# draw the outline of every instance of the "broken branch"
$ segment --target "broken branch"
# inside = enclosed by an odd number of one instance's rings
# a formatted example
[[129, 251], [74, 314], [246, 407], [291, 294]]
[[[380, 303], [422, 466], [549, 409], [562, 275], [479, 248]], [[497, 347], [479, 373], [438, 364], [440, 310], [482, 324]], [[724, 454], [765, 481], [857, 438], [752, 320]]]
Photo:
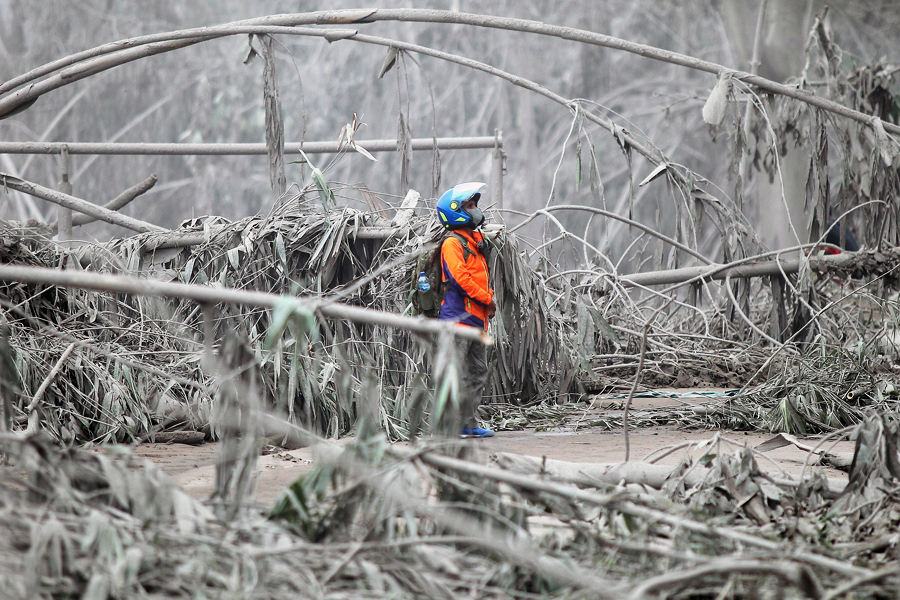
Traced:
[[[103, 208], [113, 211], [117, 211], [125, 206], [138, 197], [154, 187], [158, 180], [157, 176], [154, 174], [146, 179], [122, 192], [119, 196], [103, 206]], [[98, 218], [83, 213], [73, 217], [72, 222], [72, 226], [81, 226], [98, 220]], [[57, 222], [49, 225], [52, 235], [58, 231], [59, 223]]]
[[143, 233], [167, 231], [163, 228], [131, 217], [126, 216], [104, 207], [93, 204], [84, 200], [13, 176], [6, 173], [0, 172], [0, 187], [13, 189], [54, 203], [115, 225], [121, 226], [131, 230]]

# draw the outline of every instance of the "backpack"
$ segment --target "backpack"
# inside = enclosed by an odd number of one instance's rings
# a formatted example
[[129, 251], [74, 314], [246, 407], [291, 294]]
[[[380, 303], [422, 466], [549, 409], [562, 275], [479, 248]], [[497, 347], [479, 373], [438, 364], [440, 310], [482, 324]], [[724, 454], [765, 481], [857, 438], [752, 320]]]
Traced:
[[[439, 316], [442, 302], [446, 293], [447, 284], [442, 279], [441, 249], [444, 242], [450, 237], [458, 239], [462, 245], [464, 256], [464, 261], [467, 262], [472, 253], [467, 241], [461, 234], [450, 232], [440, 239], [438, 243], [420, 255], [411, 276], [409, 299], [412, 304], [412, 314], [435, 318]], [[423, 292], [418, 289], [418, 278], [423, 271], [430, 282], [430, 291]]]

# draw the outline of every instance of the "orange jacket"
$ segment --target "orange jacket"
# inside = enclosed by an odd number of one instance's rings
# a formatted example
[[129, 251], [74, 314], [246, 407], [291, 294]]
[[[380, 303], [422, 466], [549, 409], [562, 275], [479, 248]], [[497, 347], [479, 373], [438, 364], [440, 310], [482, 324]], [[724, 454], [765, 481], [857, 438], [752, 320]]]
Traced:
[[464, 324], [487, 329], [488, 317], [488, 306], [492, 302], [494, 293], [491, 287], [487, 262], [484, 255], [478, 250], [477, 243], [484, 240], [483, 234], [467, 229], [453, 231], [467, 240], [470, 253], [466, 262], [462, 244], [457, 238], [450, 236], [445, 239], [441, 247], [442, 279], [447, 285], [446, 293], [441, 308], [440, 319], [457, 321]]

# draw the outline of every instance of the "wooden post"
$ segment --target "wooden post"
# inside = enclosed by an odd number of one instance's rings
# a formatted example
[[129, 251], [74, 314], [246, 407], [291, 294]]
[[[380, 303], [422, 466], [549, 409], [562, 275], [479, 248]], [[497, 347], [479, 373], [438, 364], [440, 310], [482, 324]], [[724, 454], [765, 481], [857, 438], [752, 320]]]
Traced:
[[[59, 226], [58, 233], [58, 240], [65, 247], [70, 247], [73, 236], [73, 227], [72, 223], [73, 215], [72, 209], [67, 207], [59, 206], [57, 213]], [[61, 178], [59, 184], [59, 191], [68, 195], [72, 195], [72, 186], [69, 180], [69, 155], [67, 146], [63, 146], [60, 152], [61, 164]]]
[[496, 128], [495, 133], [495, 143], [492, 158], [492, 166], [491, 185], [493, 196], [493, 205], [495, 209], [499, 209], [503, 208], [503, 183], [504, 167], [506, 155], [503, 150], [502, 141], [502, 131]]
[[785, 292], [785, 283], [784, 278], [781, 274], [769, 275], [769, 280], [772, 296], [772, 311], [770, 317], [771, 326], [770, 335], [774, 338], [782, 342], [786, 341], [790, 335], [789, 330], [789, 323], [785, 303], [787, 299]]

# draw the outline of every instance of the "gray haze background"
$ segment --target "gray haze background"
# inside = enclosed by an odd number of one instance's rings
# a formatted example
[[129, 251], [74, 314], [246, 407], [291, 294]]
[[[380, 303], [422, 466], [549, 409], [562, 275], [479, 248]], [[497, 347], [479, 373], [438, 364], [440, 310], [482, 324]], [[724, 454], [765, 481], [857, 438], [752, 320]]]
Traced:
[[[575, 186], [575, 137], [565, 144], [573, 118], [567, 109], [503, 81], [428, 57], [415, 57], [378, 80], [385, 51], [353, 42], [278, 36], [277, 65], [286, 141], [336, 140], [341, 128], [356, 112], [366, 124], [357, 140], [397, 138], [399, 110], [408, 115], [412, 137], [489, 135], [501, 128], [508, 157], [504, 207], [528, 213], [547, 204], [554, 173], [560, 164], [554, 203], [588, 204], [623, 211], [629, 192], [629, 177], [639, 182], [653, 167], [636, 156], [632, 173], [612, 136], [592, 126], [586, 129], [597, 150], [604, 195], [591, 194], [586, 161], [580, 191]], [[448, 9], [530, 19], [583, 28], [683, 53], [748, 71], [758, 1], [690, 0], [675, 2], [620, 0], [491, 1], [461, 0], [358, 3], [353, 1], [174, 2], [158, 0], [0, 0], [0, 81], [55, 59], [106, 42], [139, 35], [220, 23], [269, 14], [367, 6]], [[263, 142], [262, 60], [242, 65], [248, 50], [247, 36], [234, 36], [128, 64], [46, 95], [26, 112], [0, 122], [1, 140], [188, 142]], [[531, 35], [458, 26], [383, 22], [358, 26], [361, 32], [408, 41], [479, 60], [539, 83], [564, 96], [591, 100], [596, 109], [633, 133], [645, 135], [674, 161], [699, 172], [730, 196], [728, 133], [724, 128], [714, 140], [700, 113], [715, 80], [714, 76], [602, 48]], [[233, 219], [268, 211], [274, 200], [265, 157], [74, 157], [72, 178], [75, 195], [102, 204], [151, 173], [160, 175], [157, 187], [124, 212], [169, 228], [190, 217], [213, 213]], [[895, 1], [832, 2], [829, 20], [849, 66], [879, 59], [900, 63], [900, 9]], [[760, 74], [783, 82], [799, 71], [810, 25], [824, 3], [804, 0], [771, 0]], [[388, 203], [400, 198], [400, 162], [395, 155], [380, 154], [377, 164], [349, 154], [326, 170], [328, 180], [367, 186]], [[443, 151], [441, 190], [461, 181], [489, 179], [490, 151]], [[650, 185], [637, 191], [636, 217], [672, 235], [671, 192], [663, 185]], [[0, 155], [0, 169], [53, 188], [59, 178], [59, 158]], [[748, 203], [747, 211], [769, 245], [786, 243], [782, 204], [765, 198]], [[30, 207], [14, 194], [0, 196], [0, 218], [54, 220], [56, 208], [36, 199]], [[586, 238], [616, 257], [634, 238], [626, 230], [607, 231], [595, 218], [587, 229]], [[411, 186], [429, 196], [431, 188], [431, 154], [414, 153]], [[102, 223], [76, 230], [76, 237], [102, 239], [128, 233]], [[585, 232], [586, 218], [580, 214], [562, 220], [576, 232]], [[305, 183], [298, 164], [287, 164], [287, 182]], [[806, 182], [802, 159], [791, 184], [786, 174], [785, 188]], [[339, 202], [362, 207], [360, 194], [350, 189]], [[705, 243], [712, 252], [717, 241], [712, 236]]]

